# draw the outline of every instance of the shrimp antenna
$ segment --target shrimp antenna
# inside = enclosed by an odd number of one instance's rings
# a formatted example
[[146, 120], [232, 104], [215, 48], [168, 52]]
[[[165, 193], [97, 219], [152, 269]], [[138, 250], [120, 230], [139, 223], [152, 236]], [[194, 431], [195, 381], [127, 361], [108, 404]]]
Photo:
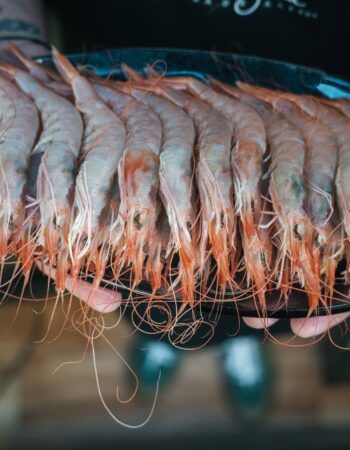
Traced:
[[68, 83], [69, 83], [70, 85], [74, 78], [80, 76], [79, 72], [78, 71], [68, 59], [62, 54], [53, 46], [52, 49], [52, 54], [55, 65], [58, 71], [61, 75], [64, 80]]

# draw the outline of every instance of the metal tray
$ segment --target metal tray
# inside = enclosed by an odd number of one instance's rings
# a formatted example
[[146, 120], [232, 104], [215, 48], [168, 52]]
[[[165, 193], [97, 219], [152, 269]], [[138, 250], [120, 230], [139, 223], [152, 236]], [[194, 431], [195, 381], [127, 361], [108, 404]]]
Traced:
[[[124, 79], [119, 65], [123, 62], [143, 73], [146, 64], [156, 65], [158, 69], [166, 71], [168, 76], [185, 75], [193, 76], [205, 81], [206, 74], [232, 84], [238, 80], [243, 80], [268, 87], [282, 89], [301, 94], [323, 95], [329, 98], [350, 97], [350, 82], [326, 74], [320, 70], [256, 57], [233, 54], [191, 50], [169, 49], [131, 48], [67, 55], [74, 64], [81, 64], [93, 70], [100, 76], [104, 77], [112, 74], [113, 78]], [[307, 296], [293, 290], [287, 302], [280, 298], [277, 292], [267, 296], [268, 316], [277, 318], [304, 317], [308, 314]], [[254, 299], [234, 302], [228, 293], [227, 300], [217, 307], [209, 300], [200, 306], [202, 310], [211, 311], [215, 308], [219, 307], [222, 314], [251, 316], [259, 316]], [[314, 311], [313, 315], [322, 315], [350, 311], [350, 298], [347, 294], [348, 289], [341, 285], [336, 285], [339, 299], [333, 301], [331, 306], [321, 306]], [[130, 291], [122, 286], [117, 286], [126, 300], [130, 295]], [[52, 66], [51, 56], [37, 59], [48, 66]], [[107, 287], [115, 288], [116, 284], [106, 279], [103, 284]], [[147, 293], [149, 286], [145, 283], [139, 287], [139, 291]]]

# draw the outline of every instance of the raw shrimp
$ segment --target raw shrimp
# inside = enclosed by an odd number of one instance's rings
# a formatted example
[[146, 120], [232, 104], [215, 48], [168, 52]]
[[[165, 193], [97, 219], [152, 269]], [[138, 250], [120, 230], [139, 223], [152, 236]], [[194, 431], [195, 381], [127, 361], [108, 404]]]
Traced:
[[31, 100], [9, 81], [0, 76], [0, 112], [1, 116], [0, 133], [1, 137], [0, 144], [0, 250], [0, 257], [2, 267], [9, 250], [9, 244], [13, 244], [11, 252], [15, 251], [14, 246], [19, 243], [18, 255], [23, 264], [22, 269], [27, 281], [33, 262], [33, 249], [29, 248], [24, 229], [25, 213], [24, 191], [27, 180], [26, 172], [28, 168], [30, 153], [35, 143], [39, 128], [39, 117], [37, 109]]
[[[42, 128], [39, 140], [32, 151], [32, 156], [37, 172], [34, 192], [30, 193], [34, 203], [40, 210], [40, 228], [38, 242], [47, 252], [51, 264], [57, 262], [57, 255], [67, 242], [70, 221], [71, 199], [74, 188], [77, 160], [81, 145], [83, 132], [82, 119], [77, 109], [69, 102], [41, 84], [28, 73], [4, 63], [0, 63], [0, 70], [10, 76], [17, 84], [20, 89], [33, 100], [40, 114]], [[64, 281], [57, 277], [56, 284], [58, 290], [64, 289]]]
[[[162, 134], [161, 125], [157, 116], [146, 106], [134, 99], [109, 87], [96, 84], [95, 88], [98, 94], [124, 121], [127, 132], [126, 147], [118, 168], [120, 196], [119, 221], [125, 229], [125, 237], [126, 247], [124, 254], [133, 267], [135, 285], [141, 281], [143, 277], [144, 258], [147, 254], [156, 230], [156, 224], [160, 208], [157, 198], [159, 179], [158, 175], [159, 167], [159, 157]], [[122, 257], [119, 263], [121, 267], [125, 261]]]
[[32, 76], [34, 78], [40, 82], [44, 84], [48, 83], [51, 81], [62, 82], [61, 76], [54, 71], [34, 61], [28, 56], [18, 47], [14, 43], [10, 42], [8, 45], [8, 49], [25, 67]]
[[194, 281], [195, 247], [196, 234], [194, 225], [196, 217], [193, 183], [193, 177], [194, 169], [193, 164], [194, 156], [193, 152], [195, 137], [193, 122], [183, 109], [161, 96], [140, 89], [127, 82], [125, 89], [134, 97], [148, 106], [155, 111], [161, 121], [163, 134], [160, 157], [159, 177], [160, 181], [160, 194], [166, 210], [171, 231], [167, 251], [168, 255], [179, 251], [180, 265], [180, 272], [179, 276], [182, 281], [182, 299], [193, 303], [195, 285]]
[[[105, 211], [109, 204], [110, 193], [115, 175], [124, 150], [126, 139], [125, 127], [118, 117], [100, 98], [89, 81], [80, 75], [67, 59], [53, 48], [54, 61], [63, 78], [71, 85], [74, 94], [76, 107], [82, 113], [85, 127], [81, 153], [81, 163], [76, 181], [74, 204], [74, 215], [68, 238], [69, 248], [73, 266], [73, 277], [77, 276], [84, 258], [88, 256], [95, 258], [96, 273], [94, 278], [97, 285], [103, 275], [108, 257], [108, 247], [100, 238], [106, 234], [100, 232], [104, 227]], [[97, 251], [101, 245], [102, 251]]]
[[[125, 211], [120, 215], [120, 209], [121, 201], [119, 184], [122, 178], [117, 174], [118, 179], [117, 182], [113, 183], [110, 199], [110, 207], [108, 210], [106, 221], [106, 230], [105, 228], [106, 238], [109, 240], [111, 248], [111, 255], [114, 259], [114, 271], [117, 279], [121, 269], [120, 262], [124, 244], [122, 241], [123, 234], [125, 230]], [[95, 83], [93, 85], [96, 92], [103, 101], [119, 116], [126, 112], [125, 116], [123, 116], [126, 136], [133, 134], [133, 130], [128, 127], [127, 120], [124, 119], [128, 116], [127, 112], [129, 111], [128, 106], [132, 104], [133, 100], [132, 98], [121, 93], [114, 92], [111, 88]], [[120, 169], [120, 163], [117, 168]]]
[[253, 108], [233, 98], [218, 92], [194, 78], [188, 77], [163, 78], [161, 81], [174, 87], [186, 88], [201, 99], [209, 103], [217, 110], [224, 114], [231, 124], [233, 131], [231, 162], [232, 167], [236, 210], [241, 220], [244, 256], [248, 281], [252, 281], [256, 286], [261, 305], [265, 307], [266, 278], [271, 252], [271, 242], [259, 227], [262, 221], [262, 204], [261, 189], [263, 156], [266, 150], [266, 135], [263, 121]]
[[201, 201], [201, 231], [199, 255], [199, 272], [203, 273], [206, 265], [207, 244], [209, 239], [211, 246], [210, 253], [212, 253], [217, 263], [218, 284], [224, 290], [227, 284], [232, 285], [232, 276], [230, 272], [230, 264], [229, 257], [234, 254], [233, 236], [235, 221], [233, 202], [233, 187], [230, 163], [230, 158], [232, 127], [226, 117], [209, 105], [201, 100], [184, 93], [159, 85], [150, 87], [151, 91], [158, 92], [186, 110], [192, 119], [198, 134], [197, 138], [198, 158], [196, 173], [197, 183]]
[[289, 273], [290, 269], [292, 281], [297, 276], [298, 281], [307, 288], [309, 299], [310, 312], [317, 306], [320, 296], [320, 286], [312, 270], [311, 246], [312, 242], [312, 225], [303, 207], [306, 195], [303, 176], [303, 171], [306, 148], [305, 143], [299, 131], [281, 115], [272, 111], [268, 106], [256, 98], [224, 83], [218, 82], [221, 88], [255, 108], [264, 121], [269, 145], [271, 160], [269, 171], [270, 178], [269, 191], [279, 225], [276, 233], [278, 254], [276, 265], [280, 270], [277, 288], [281, 287], [283, 292], [287, 294], [290, 288]]
[[72, 90], [70, 85], [66, 84], [60, 75], [56, 72], [48, 67], [33, 60], [28, 56], [20, 49], [12, 43], [8, 43], [8, 47], [10, 51], [25, 67], [30, 74], [38, 81], [61, 96], [69, 98], [73, 96]]
[[[239, 82], [239, 87], [269, 103], [297, 127], [306, 142], [306, 155], [304, 173], [308, 184], [307, 201], [307, 209], [311, 217], [315, 230], [313, 253], [315, 273], [318, 267], [321, 272], [325, 272], [326, 268], [332, 272], [325, 274], [331, 290], [335, 280], [335, 272], [336, 266], [343, 253], [343, 246], [340, 228], [336, 226], [335, 220], [334, 207], [335, 192], [334, 181], [336, 175], [337, 161], [337, 147], [334, 136], [330, 129], [320, 121], [306, 114], [296, 105], [289, 100], [280, 97], [276, 91], [256, 87]], [[319, 267], [320, 252], [320, 246], [324, 249], [323, 267]], [[329, 258], [334, 258], [334, 264], [329, 264]]]
[[[333, 133], [338, 147], [338, 158], [337, 171], [335, 181], [339, 211], [348, 240], [350, 239], [350, 122], [348, 118], [338, 110], [324, 103], [315, 97], [307, 96], [300, 96], [288, 93], [278, 92], [279, 95], [287, 98], [295, 103], [308, 114], [324, 123]], [[350, 258], [347, 251], [348, 269], [350, 265]], [[349, 277], [349, 269], [348, 271], [348, 279]]]

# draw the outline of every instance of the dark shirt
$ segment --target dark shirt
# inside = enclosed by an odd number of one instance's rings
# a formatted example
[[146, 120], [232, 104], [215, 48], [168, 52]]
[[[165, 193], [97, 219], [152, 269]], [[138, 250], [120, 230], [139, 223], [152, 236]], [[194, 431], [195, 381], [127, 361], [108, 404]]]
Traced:
[[99, 1], [77, 0], [73, 2], [64, 2], [56, 0], [49, 0], [49, 4], [60, 21], [63, 30], [65, 50], [71, 52], [78, 52], [95, 49], [118, 47], [167, 47], [188, 48], [227, 51], [271, 58], [320, 68], [332, 73], [350, 76], [350, 60], [347, 56], [350, 39], [350, 2], [345, 0], [173, 0], [103, 0]]
[[[350, 1], [342, 0], [167, 0], [103, 0], [99, 1], [77, 0], [70, 2], [64, 2], [57, 0], [47, 0], [48, 4], [55, 16], [59, 18], [65, 52], [81, 52], [122, 47], [170, 47], [225, 51], [276, 59], [320, 68], [329, 72], [350, 77], [350, 61], [347, 57], [349, 38]], [[230, 315], [221, 315], [211, 343], [218, 342], [230, 335], [234, 335], [239, 330], [239, 334], [264, 333], [247, 327], [240, 321]], [[275, 333], [288, 328], [288, 321], [281, 321], [274, 328]], [[196, 335], [198, 345], [202, 344], [201, 337]]]

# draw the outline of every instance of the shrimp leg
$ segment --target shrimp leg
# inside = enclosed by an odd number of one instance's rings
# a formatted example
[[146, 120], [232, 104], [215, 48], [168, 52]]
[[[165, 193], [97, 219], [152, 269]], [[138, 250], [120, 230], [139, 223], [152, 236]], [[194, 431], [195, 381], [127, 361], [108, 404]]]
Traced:
[[150, 245], [148, 260], [145, 268], [146, 278], [150, 281], [153, 291], [154, 292], [163, 286], [162, 277], [163, 267], [168, 259], [169, 251], [170, 228], [165, 210], [164, 209], [160, 212], [156, 228], [155, 236]]

